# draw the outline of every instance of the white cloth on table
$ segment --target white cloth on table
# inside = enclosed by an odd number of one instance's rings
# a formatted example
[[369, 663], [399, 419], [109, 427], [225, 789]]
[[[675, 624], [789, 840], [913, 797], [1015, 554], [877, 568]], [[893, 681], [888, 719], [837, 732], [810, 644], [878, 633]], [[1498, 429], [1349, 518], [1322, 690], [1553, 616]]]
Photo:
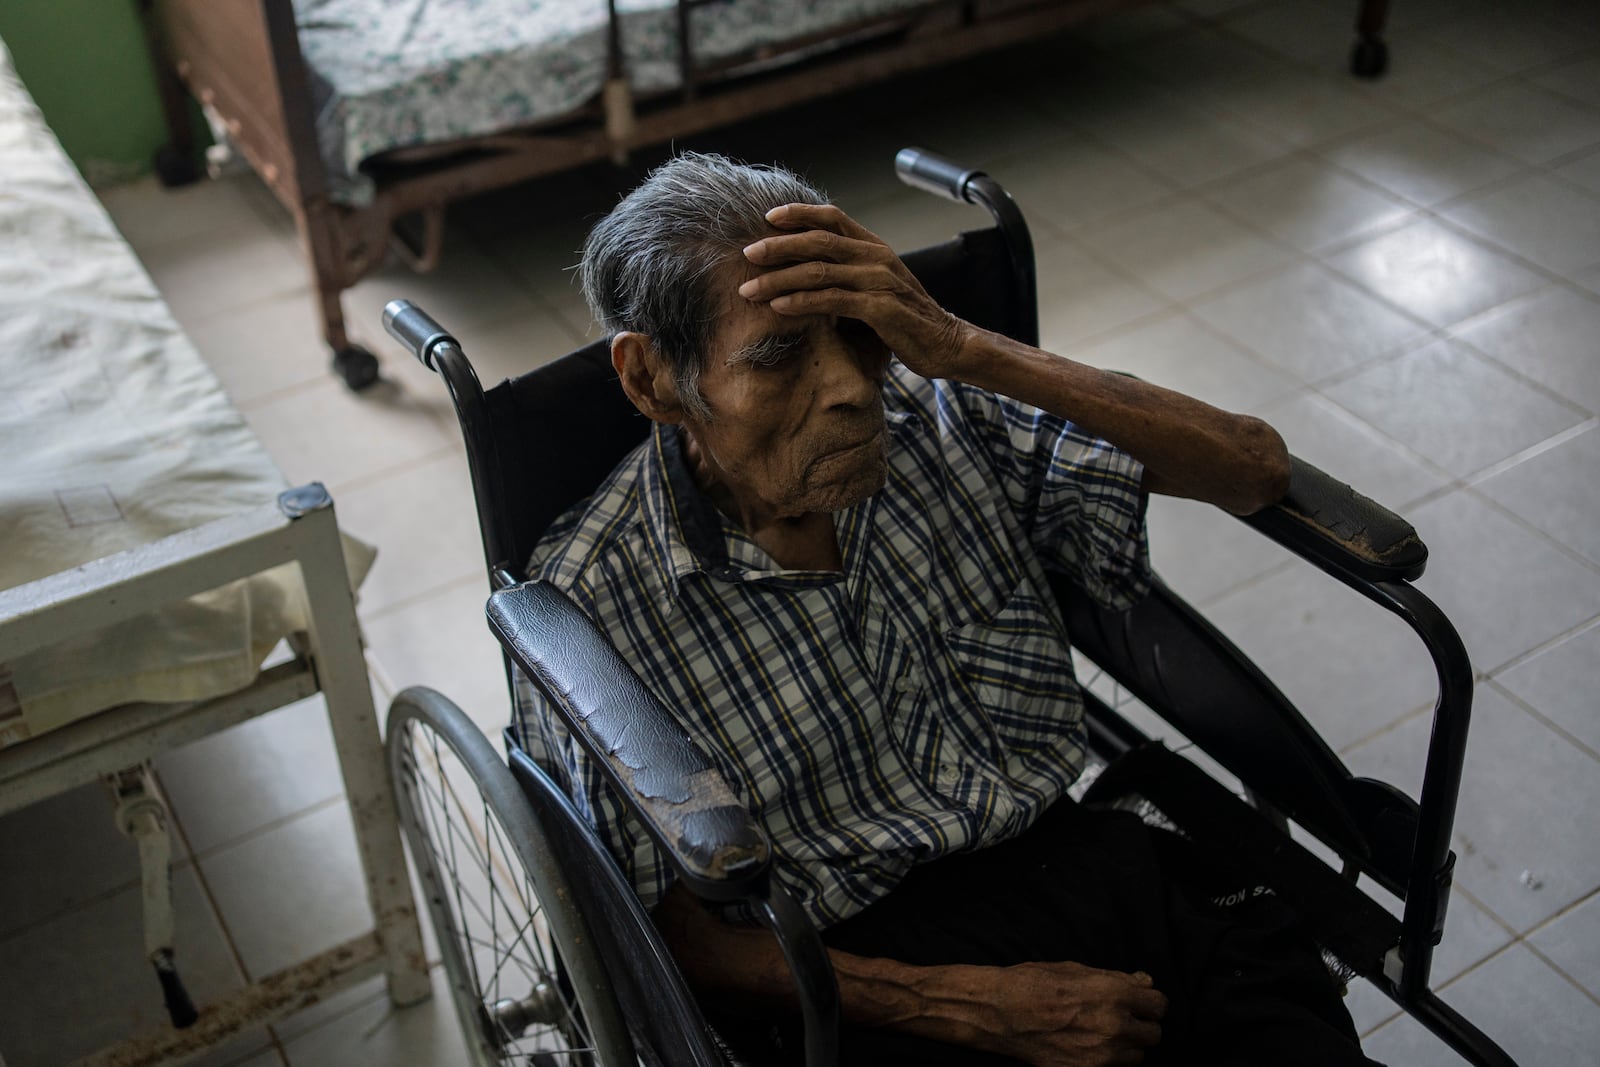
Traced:
[[[274, 500], [288, 485], [179, 328], [150, 279], [49, 131], [0, 45], [0, 333], [0, 589], [11, 588]], [[201, 700], [241, 689], [255, 678], [264, 657], [283, 636], [306, 629], [308, 612], [298, 570], [292, 563], [0, 665], [0, 748], [124, 702]], [[369, 568], [374, 551], [346, 537], [346, 560], [357, 583]]]

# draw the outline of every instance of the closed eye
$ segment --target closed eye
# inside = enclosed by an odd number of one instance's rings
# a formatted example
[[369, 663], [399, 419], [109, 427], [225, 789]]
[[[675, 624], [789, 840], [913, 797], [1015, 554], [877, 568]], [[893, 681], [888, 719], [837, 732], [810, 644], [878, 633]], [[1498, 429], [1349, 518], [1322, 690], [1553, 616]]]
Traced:
[[805, 333], [784, 335], [773, 335], [747, 345], [732, 354], [727, 361], [728, 367], [744, 364], [765, 368], [778, 366], [791, 356], [801, 352], [807, 345], [810, 336]]

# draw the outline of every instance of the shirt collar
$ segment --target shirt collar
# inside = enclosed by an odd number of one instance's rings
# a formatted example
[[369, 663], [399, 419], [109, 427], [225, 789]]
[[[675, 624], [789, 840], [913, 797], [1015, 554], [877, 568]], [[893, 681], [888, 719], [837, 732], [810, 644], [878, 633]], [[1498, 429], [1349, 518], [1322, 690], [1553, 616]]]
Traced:
[[[783, 571], [753, 540], [723, 515], [696, 484], [685, 454], [679, 427], [657, 423], [653, 431], [651, 452], [641, 473], [644, 526], [665, 588], [666, 599], [676, 602], [681, 582], [692, 574], [702, 573], [723, 581], [765, 580], [792, 577], [792, 572]], [[910, 412], [887, 410], [886, 423], [890, 437], [898, 436], [907, 422], [914, 418]], [[842, 520], [857, 508], [842, 513], [839, 525], [841, 540], [846, 538], [846, 529], [862, 525]], [[840, 544], [848, 557], [848, 545]]]

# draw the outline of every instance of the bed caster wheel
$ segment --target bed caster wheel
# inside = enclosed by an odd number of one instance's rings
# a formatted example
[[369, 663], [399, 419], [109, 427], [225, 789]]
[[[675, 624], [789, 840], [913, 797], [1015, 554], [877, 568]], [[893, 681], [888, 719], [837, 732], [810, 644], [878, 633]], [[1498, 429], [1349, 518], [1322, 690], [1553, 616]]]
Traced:
[[1352, 49], [1350, 67], [1352, 74], [1360, 78], [1375, 79], [1386, 72], [1388, 61], [1388, 50], [1385, 42], [1374, 38], [1358, 40]]
[[363, 347], [352, 345], [335, 352], [333, 359], [333, 369], [352, 391], [361, 391], [376, 383], [379, 377], [379, 366], [377, 358]]
[[176, 188], [191, 184], [199, 179], [201, 172], [195, 161], [188, 155], [168, 144], [159, 147], [153, 158], [153, 169], [164, 188]]

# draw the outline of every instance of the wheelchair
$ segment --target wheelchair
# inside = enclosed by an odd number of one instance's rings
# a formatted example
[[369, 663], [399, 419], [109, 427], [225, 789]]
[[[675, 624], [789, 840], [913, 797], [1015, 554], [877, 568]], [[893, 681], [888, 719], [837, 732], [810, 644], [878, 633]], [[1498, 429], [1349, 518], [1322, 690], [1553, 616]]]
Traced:
[[[1288, 494], [1275, 506], [1242, 521], [1406, 622], [1425, 645], [1438, 674], [1438, 694], [1420, 798], [1350, 772], [1294, 706], [1251, 661], [1161, 581], [1130, 611], [1110, 612], [1063, 584], [1056, 588], [1081, 665], [1092, 761], [1083, 802], [1129, 802], [1289, 902], [1343, 976], [1361, 975], [1479, 1067], [1514, 1067], [1511, 1057], [1428, 988], [1432, 952], [1441, 939], [1455, 858], [1449, 847], [1473, 694], [1472, 666], [1450, 621], [1410, 583], [1423, 572], [1428, 551], [1408, 522], [1296, 458]], [[708, 1023], [652, 924], [597, 836], [550, 775], [505, 731], [506, 758], [445, 696], [420, 687], [399, 694], [388, 713], [388, 752], [406, 835], [474, 1064], [716, 1065], [743, 1062]], [[487, 622], [502, 646], [509, 680], [519, 669], [540, 689], [695, 894], [712, 903], [742, 902], [778, 939], [798, 989], [808, 1066], [837, 1060], [839, 994], [820, 936], [774, 876], [769, 841], [708, 760], [593, 623], [557, 589], [521, 573], [543, 529], [592, 490], [649, 430], [617, 385], [605, 339], [484, 391], [457, 341], [415, 306], [396, 300], [384, 312], [386, 329], [446, 382], [465, 438], [489, 578]], [[991, 225], [902, 256], [935, 300], [972, 323], [1038, 343], [1032, 240], [1017, 205], [993, 178], [912, 148], [895, 159], [906, 183], [989, 211]], [[1128, 713], [1142, 704], [1242, 784], [1238, 793], [1134, 727]], [[1405, 902], [1398, 919], [1357, 882], [1361, 875]], [[1303, 846], [1291, 827], [1338, 857], [1336, 867]]]

